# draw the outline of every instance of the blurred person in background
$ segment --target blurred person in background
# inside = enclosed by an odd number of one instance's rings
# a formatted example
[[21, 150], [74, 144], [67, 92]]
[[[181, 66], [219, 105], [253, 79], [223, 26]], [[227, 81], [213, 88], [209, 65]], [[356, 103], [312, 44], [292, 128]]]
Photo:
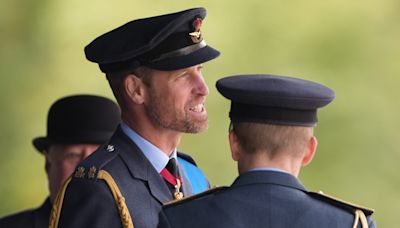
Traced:
[[320, 193], [307, 191], [298, 178], [301, 167], [305, 166], [311, 162], [315, 154], [317, 146], [317, 139], [313, 134], [313, 130], [317, 122], [317, 109], [329, 104], [335, 97], [334, 91], [320, 84], [313, 82], [295, 78], [269, 75], [241, 75], [220, 79], [217, 83], [217, 89], [222, 95], [231, 100], [229, 139], [232, 157], [237, 163], [239, 175], [232, 185], [226, 188], [219, 188], [179, 201], [165, 205], [161, 214], [159, 228], [194, 228], [215, 227], [222, 228], [247, 227], [314, 228], [375, 227], [374, 221], [370, 217], [372, 210], [351, 204]]
[[205, 99], [209, 92], [202, 73], [203, 63], [216, 58], [220, 52], [207, 45], [200, 30], [207, 12], [204, 8], [196, 8], [174, 13], [131, 21], [97, 38], [84, 48], [87, 59], [99, 64], [101, 70], [105, 74], [122, 112], [122, 122], [112, 137], [107, 147], [102, 147], [78, 166], [74, 174], [63, 188], [52, 212], [51, 227], [114, 227], [152, 228], [157, 226], [159, 213], [163, 204], [172, 200], [176, 200], [209, 189], [209, 181], [190, 156], [176, 151], [183, 133], [197, 133], [205, 131], [208, 126], [208, 118], [205, 106]]
[[0, 228], [30, 228], [47, 228], [49, 225], [50, 212], [58, 191], [64, 182], [73, 172], [77, 165], [85, 158], [92, 153], [102, 144], [107, 142], [116, 128], [120, 121], [120, 110], [116, 103], [107, 98], [93, 95], [75, 95], [61, 98], [52, 105], [48, 113], [47, 124], [47, 136], [34, 138], [32, 142], [34, 146], [45, 158], [45, 169], [47, 176], [50, 195], [49, 195], [41, 206], [35, 209], [26, 210], [0, 219]]

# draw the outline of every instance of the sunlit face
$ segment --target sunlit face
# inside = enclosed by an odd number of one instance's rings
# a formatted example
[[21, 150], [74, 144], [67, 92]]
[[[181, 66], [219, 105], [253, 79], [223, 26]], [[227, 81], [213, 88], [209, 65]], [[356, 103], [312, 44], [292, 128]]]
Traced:
[[46, 170], [48, 178], [49, 183], [50, 197], [53, 203], [58, 191], [61, 187], [65, 180], [71, 175], [78, 164], [85, 158], [92, 153], [97, 149], [99, 145], [95, 144], [73, 144], [69, 145], [59, 144], [49, 146], [48, 151], [45, 151], [46, 163]]
[[144, 103], [147, 114], [155, 126], [166, 129], [188, 133], [197, 133], [203, 131], [208, 128], [207, 113], [205, 107], [205, 98], [209, 92], [201, 71], [203, 65], [196, 65], [191, 67], [173, 71], [165, 71], [151, 70], [151, 82], [148, 88], [148, 96]]

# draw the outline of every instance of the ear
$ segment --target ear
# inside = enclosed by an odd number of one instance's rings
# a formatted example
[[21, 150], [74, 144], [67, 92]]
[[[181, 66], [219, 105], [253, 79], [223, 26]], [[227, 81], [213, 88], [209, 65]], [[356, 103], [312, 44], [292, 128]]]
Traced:
[[128, 99], [137, 104], [142, 104], [144, 101], [144, 97], [145, 91], [144, 86], [145, 86], [141, 79], [134, 75], [135, 74], [130, 74], [123, 79], [123, 85], [124, 91]]
[[309, 164], [312, 160], [316, 152], [318, 142], [315, 136], [312, 136], [309, 140], [307, 145], [307, 149], [305, 154], [302, 160], [302, 166], [305, 166]]
[[238, 139], [236, 135], [233, 131], [230, 131], [229, 134], [229, 141], [231, 152], [232, 159], [235, 161], [238, 161], [240, 158], [240, 145]]

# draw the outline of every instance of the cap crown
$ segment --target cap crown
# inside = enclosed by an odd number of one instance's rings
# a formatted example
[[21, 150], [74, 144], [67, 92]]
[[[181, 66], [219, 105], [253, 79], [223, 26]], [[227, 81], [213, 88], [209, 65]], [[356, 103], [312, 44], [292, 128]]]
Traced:
[[[174, 13], [135, 20], [127, 23], [98, 37], [85, 47], [85, 53], [88, 60], [98, 63], [103, 72], [108, 72], [117, 71], [129, 67], [134, 68], [141, 65], [145, 65], [160, 70], [171, 70], [178, 69], [201, 63], [212, 59], [218, 56], [219, 52], [205, 44], [205, 42], [199, 43], [190, 39], [190, 33], [200, 30], [193, 24], [197, 19], [204, 20], [207, 11], [203, 8], [194, 8]], [[193, 47], [180, 52], [173, 53], [167, 57], [159, 58], [168, 53], [179, 50], [192, 45]], [[165, 62], [160, 60], [169, 60]]]
[[221, 94], [232, 101], [230, 116], [233, 121], [265, 122], [277, 124], [291, 125], [312, 126], [317, 122], [316, 110], [330, 103], [335, 98], [335, 94], [333, 90], [321, 84], [314, 82], [292, 77], [262, 74], [252, 75], [240, 75], [223, 78], [217, 81], [216, 87]]

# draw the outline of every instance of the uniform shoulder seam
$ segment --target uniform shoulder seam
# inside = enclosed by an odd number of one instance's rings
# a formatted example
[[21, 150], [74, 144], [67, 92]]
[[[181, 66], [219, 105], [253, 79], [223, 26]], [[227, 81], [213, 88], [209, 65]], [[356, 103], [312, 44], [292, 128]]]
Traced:
[[117, 148], [110, 144], [106, 144], [101, 146], [90, 156], [84, 160], [81, 164], [77, 166], [72, 176], [73, 178], [84, 179], [97, 180], [98, 173], [104, 166], [115, 158], [119, 154]]
[[191, 196], [186, 197], [180, 200], [175, 200], [168, 202], [163, 205], [164, 208], [166, 208], [184, 203], [189, 201], [196, 200], [214, 193], [222, 191], [228, 188], [229, 187], [222, 186], [220, 187], [216, 187]]
[[326, 194], [321, 191], [316, 192], [310, 191], [309, 190], [308, 194], [323, 201], [333, 204], [341, 208], [352, 211], [352, 212], [356, 209], [362, 210], [366, 215], [370, 215], [374, 213], [374, 209], [369, 208], [359, 205], [343, 200], [333, 196], [329, 195]]

